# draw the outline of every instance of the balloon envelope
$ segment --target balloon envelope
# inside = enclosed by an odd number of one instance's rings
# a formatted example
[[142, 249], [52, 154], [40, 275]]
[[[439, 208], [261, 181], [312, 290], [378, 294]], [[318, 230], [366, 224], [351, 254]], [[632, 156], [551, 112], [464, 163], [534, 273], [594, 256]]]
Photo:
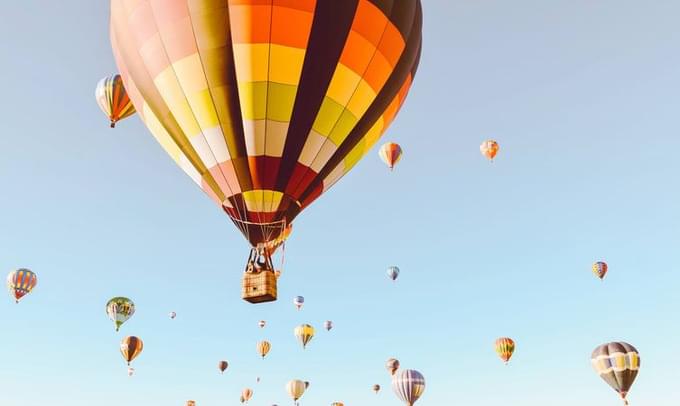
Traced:
[[120, 348], [121, 354], [129, 366], [130, 362], [136, 358], [143, 350], [143, 342], [140, 338], [133, 336], [127, 336], [121, 341]]
[[398, 371], [392, 378], [392, 388], [399, 399], [409, 406], [412, 406], [422, 395], [425, 389], [425, 380], [423, 376], [420, 372], [413, 370], [407, 370]]
[[296, 402], [304, 393], [306, 388], [304, 382], [300, 380], [290, 380], [286, 386], [286, 390], [289, 396]]
[[294, 329], [294, 335], [302, 345], [304, 349], [314, 336], [315, 330], [310, 324], [304, 324], [299, 326]]
[[135, 306], [133, 301], [125, 297], [114, 297], [107, 302], [106, 308], [106, 312], [108, 316], [114, 323], [117, 332], [121, 325], [127, 321], [135, 312]]
[[388, 371], [391, 375], [394, 375], [397, 370], [399, 369], [400, 365], [399, 361], [395, 358], [391, 358], [386, 361], [386, 365], [385, 366]]
[[334, 326], [333, 322], [329, 320], [326, 320], [324, 324], [324, 328], [328, 331], [330, 331]]
[[98, 82], [95, 93], [96, 100], [99, 106], [109, 119], [111, 128], [114, 128], [118, 121], [135, 114], [135, 109], [125, 89], [121, 76], [117, 74], [102, 79]]
[[640, 368], [640, 356], [636, 348], [629, 344], [624, 342], [611, 342], [597, 347], [593, 352], [591, 356], [591, 363], [599, 376], [625, 400], [627, 395], [637, 376]]
[[502, 337], [497, 339], [495, 343], [495, 349], [499, 357], [507, 364], [512, 356], [515, 350], [515, 345], [514, 341], [510, 338], [506, 337]]
[[395, 280], [398, 278], [400, 271], [400, 269], [396, 266], [390, 266], [387, 270], [387, 274], [390, 279], [394, 281]]
[[218, 368], [222, 374], [228, 367], [228, 362], [223, 360], [218, 363]]
[[598, 278], [602, 280], [605, 276], [608, 270], [608, 266], [607, 263], [601, 261], [597, 261], [599, 262], [594, 263], [592, 267], [593, 272]]
[[266, 355], [267, 355], [271, 348], [271, 344], [268, 341], [264, 340], [259, 342], [258, 342], [256, 347], [258, 352], [263, 359], [264, 359]]
[[37, 284], [37, 275], [29, 269], [24, 268], [20, 268], [9, 273], [6, 281], [9, 292], [17, 303], [34, 289]]
[[390, 142], [382, 145], [379, 151], [379, 155], [383, 162], [391, 169], [398, 163], [401, 158], [402, 154], [402, 150], [399, 144], [394, 143]]
[[499, 145], [496, 141], [492, 140], [485, 140], [480, 146], [480, 151], [488, 160], [493, 160], [497, 154], [499, 150]]

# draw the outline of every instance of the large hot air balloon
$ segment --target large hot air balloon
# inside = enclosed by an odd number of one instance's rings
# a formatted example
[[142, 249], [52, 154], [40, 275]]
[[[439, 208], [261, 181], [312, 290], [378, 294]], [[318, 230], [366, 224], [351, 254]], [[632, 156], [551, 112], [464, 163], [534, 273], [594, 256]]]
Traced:
[[399, 369], [400, 365], [400, 364], [398, 360], [394, 358], [391, 358], [386, 361], [385, 367], [391, 375], [394, 375], [397, 370]]
[[381, 387], [379, 384], [374, 384], [376, 385], [373, 385], [372, 389], [376, 394], [380, 391]]
[[304, 324], [299, 326], [294, 329], [294, 335], [302, 345], [304, 349], [308, 343], [314, 337], [315, 331], [311, 325], [307, 324]]
[[637, 376], [640, 366], [640, 356], [637, 350], [630, 344], [623, 342], [613, 342], [601, 345], [594, 350], [591, 356], [591, 362], [594, 368], [601, 378], [620, 395], [625, 405], [628, 405], [626, 398], [629, 391]]
[[267, 355], [271, 348], [271, 345], [267, 340], [258, 342], [256, 347], [258, 352], [263, 359], [264, 359], [266, 355]]
[[334, 326], [333, 322], [329, 320], [328, 320], [324, 322], [324, 328], [328, 331], [330, 331]]
[[224, 360], [223, 360], [218, 363], [218, 369], [219, 369], [221, 374], [223, 374], [228, 367], [228, 362]]
[[142, 352], [143, 348], [143, 342], [140, 338], [133, 336], [127, 336], [121, 341], [120, 348], [121, 354], [127, 363], [128, 367], [132, 361]]
[[113, 129], [118, 121], [130, 116], [135, 113], [135, 109], [125, 89], [120, 75], [116, 74], [102, 79], [98, 82], [95, 93], [97, 102], [102, 111], [106, 114], [110, 121], [110, 127]]
[[485, 157], [491, 161], [493, 161], [499, 150], [499, 145], [496, 141], [492, 140], [485, 140], [480, 146], [480, 151]]
[[495, 342], [495, 349], [498, 355], [505, 364], [507, 364], [512, 356], [515, 350], [515, 345], [514, 341], [510, 338], [506, 337], [501, 337], [503, 338], [498, 338]]
[[418, 371], [406, 369], [408, 370], [401, 370], [394, 375], [392, 379], [392, 387], [397, 397], [403, 401], [406, 405], [411, 406], [421, 397], [425, 389], [425, 380], [422, 374]]
[[295, 298], [294, 296], [293, 302], [296, 307], [297, 310], [300, 310], [303, 306], [305, 300], [303, 296], [296, 296]]
[[289, 396], [295, 401], [299, 400], [304, 393], [306, 389], [304, 381], [298, 380], [290, 380], [286, 386], [286, 390]]
[[20, 300], [32, 291], [37, 284], [37, 275], [29, 269], [24, 268], [20, 268], [9, 273], [6, 281], [9, 292], [15, 300], [18, 304]]
[[379, 150], [379, 155], [383, 162], [393, 171], [394, 166], [398, 163], [401, 158], [402, 154], [402, 150], [399, 144], [390, 142], [381, 146]]
[[242, 390], [242, 392], [241, 396], [244, 402], [246, 403], [252, 398], [253, 392], [250, 388], [246, 388]]
[[396, 266], [390, 266], [387, 270], [387, 274], [389, 278], [393, 281], [394, 281], [398, 278], [400, 271], [400, 269]]
[[125, 297], [114, 297], [107, 302], [106, 308], [106, 312], [108, 316], [114, 323], [117, 332], [119, 330], [120, 326], [128, 320], [135, 312], [135, 306], [133, 301]]
[[[421, 50], [422, 9], [420, 0], [319, 0], [262, 2], [174, 0], [170, 2], [111, 0], [111, 40], [118, 69], [140, 117], [164, 149], [198, 186], [228, 215], [253, 247], [246, 270], [253, 274], [252, 267], [262, 256], [268, 257], [265, 246], [279, 238], [299, 214], [340, 179], [371, 149], [394, 119], [406, 97], [415, 74]], [[251, 302], [276, 300], [275, 277], [268, 279], [266, 292], [245, 283], [242, 297]], [[258, 274], [273, 271], [270, 258], [264, 259]]]
[[608, 270], [608, 266], [607, 263], [600, 261], [597, 262], [592, 265], [592, 270], [595, 275], [601, 280], [603, 280]]

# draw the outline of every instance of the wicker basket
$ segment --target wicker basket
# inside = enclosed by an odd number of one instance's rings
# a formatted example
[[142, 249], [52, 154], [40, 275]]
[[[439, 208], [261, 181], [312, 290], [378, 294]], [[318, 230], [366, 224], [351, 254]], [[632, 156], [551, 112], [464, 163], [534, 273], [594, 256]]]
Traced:
[[258, 303], [269, 302], [277, 300], [277, 281], [274, 273], [270, 270], [263, 270], [261, 271], [245, 272], [242, 281], [242, 298], [251, 303]]

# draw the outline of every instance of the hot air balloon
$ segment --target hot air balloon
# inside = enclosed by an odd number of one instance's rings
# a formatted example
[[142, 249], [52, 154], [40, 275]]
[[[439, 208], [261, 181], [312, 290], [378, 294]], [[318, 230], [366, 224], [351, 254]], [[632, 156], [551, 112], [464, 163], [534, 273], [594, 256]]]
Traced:
[[402, 154], [402, 150], [399, 144], [390, 142], [381, 146], [379, 151], [379, 155], [383, 162], [393, 171], [394, 166], [398, 163], [401, 158]]
[[495, 349], [498, 355], [505, 364], [507, 365], [515, 350], [515, 345], [514, 341], [510, 338], [506, 337], [502, 337], [497, 339], [495, 343]]
[[266, 321], [264, 320], [260, 320], [258, 323], [258, 324], [260, 328], [264, 328], [266, 324]]
[[399, 369], [400, 365], [399, 361], [395, 358], [391, 358], [386, 361], [386, 365], [385, 366], [388, 371], [391, 375], [394, 375], [397, 370]]
[[603, 280], [608, 270], [608, 264], [604, 262], [600, 261], [593, 264], [592, 269], [593, 273], [601, 280]]
[[240, 397], [240, 403], [242, 403], [242, 405], [245, 401], [244, 397], [243, 396], [242, 394]]
[[308, 381], [304, 381], [305, 389], [306, 391], [309, 387], [310, 383]]
[[[265, 246], [280, 237], [299, 214], [340, 179], [371, 149], [394, 119], [408, 93], [418, 65], [422, 42], [422, 10], [420, 0], [400, 0], [386, 3], [378, 0], [347, 1], [327, 0], [282, 2], [271, 8], [250, 2], [209, 2], [200, 7], [190, 0], [166, 2], [132, 2], [125, 0], [111, 0], [111, 40], [117, 65], [129, 94], [142, 119], [164, 149], [198, 186], [228, 215], [252, 246], [248, 264], [243, 286], [242, 297], [252, 303], [276, 300], [276, 278]], [[263, 267], [253, 272], [254, 264], [264, 255]]]
[[333, 327], [334, 326], [332, 321], [328, 320], [324, 322], [324, 328], [328, 331], [330, 331]]
[[173, 311], [168, 314], [168, 315], [171, 319], [175, 319], [177, 315], [176, 312]]
[[267, 355], [271, 348], [271, 344], [267, 341], [261, 341], [257, 343], [257, 351], [263, 359], [264, 359], [266, 355]]
[[601, 345], [594, 350], [591, 356], [591, 362], [594, 368], [601, 378], [619, 394], [623, 401], [624, 405], [628, 405], [627, 395], [638, 374], [640, 366], [640, 356], [637, 350], [630, 344], [623, 342], [613, 342]]
[[135, 312], [135, 306], [133, 301], [125, 297], [114, 297], [107, 302], [106, 308], [106, 312], [108, 316], [114, 323], [117, 332], [119, 330], [120, 326], [128, 320]]
[[192, 400], [190, 400], [186, 402], [186, 406], [196, 406], [196, 402]]
[[260, 377], [258, 377], [260, 376], [256, 377], [256, 383], [259, 383], [260, 381]]
[[390, 266], [387, 270], [387, 274], [389, 278], [393, 281], [394, 281], [398, 278], [400, 271], [400, 269], [396, 266]]
[[293, 302], [296, 307], [297, 310], [300, 310], [303, 306], [305, 300], [303, 296], [296, 296], [295, 298], [294, 296]]
[[314, 337], [315, 331], [311, 325], [307, 324], [304, 324], [299, 326], [294, 329], [294, 335], [302, 345], [304, 349], [308, 343]]
[[121, 353], [127, 363], [128, 367], [132, 361], [142, 352], [143, 348], [143, 342], [140, 338], [133, 336], [127, 336], [121, 341], [120, 348]]
[[223, 375], [224, 371], [228, 368], [228, 362], [224, 360], [223, 360], [218, 363], [218, 368]]
[[491, 161], [493, 161], [499, 150], [499, 145], [496, 141], [492, 140], [485, 140], [480, 146], [480, 151], [485, 157]]
[[133, 376], [133, 375], [135, 371], [135, 369], [131, 367], [128, 367], [127, 372], [127, 373], [129, 377]]
[[374, 384], [372, 388], [373, 390], [376, 394], [380, 391], [381, 387], [379, 384]]
[[344, 403], [340, 402], [334, 402], [330, 405], [333, 406], [344, 406]]
[[37, 275], [29, 269], [24, 268], [20, 268], [9, 273], [7, 279], [7, 287], [10, 293], [14, 298], [16, 303], [19, 303], [19, 301], [33, 290], [37, 284]]
[[245, 402], [246, 403], [252, 398], [253, 392], [250, 388], [244, 388], [241, 395], [243, 399]]
[[422, 374], [418, 371], [406, 369], [408, 370], [401, 370], [394, 375], [392, 379], [392, 387], [397, 397], [403, 401], [406, 405], [411, 406], [421, 397], [425, 389], [425, 380]]
[[102, 79], [98, 82], [95, 93], [97, 102], [102, 111], [106, 114], [110, 121], [110, 127], [113, 129], [118, 121], [130, 116], [135, 113], [135, 109], [125, 89], [120, 75], [116, 74]]
[[305, 383], [300, 380], [290, 380], [286, 386], [286, 390], [288, 394], [295, 402], [304, 394], [305, 390]]

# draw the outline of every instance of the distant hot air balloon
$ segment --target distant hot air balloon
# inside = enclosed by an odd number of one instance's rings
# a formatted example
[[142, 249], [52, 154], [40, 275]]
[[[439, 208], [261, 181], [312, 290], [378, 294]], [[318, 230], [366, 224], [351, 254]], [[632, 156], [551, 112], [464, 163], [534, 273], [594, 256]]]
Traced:
[[196, 402], [193, 400], [189, 400], [186, 402], [186, 406], [196, 406]]
[[140, 338], [133, 336], [127, 336], [121, 341], [120, 348], [121, 354], [127, 363], [128, 367], [132, 361], [142, 352], [143, 348], [143, 342]]
[[380, 391], [381, 387], [379, 384], [374, 384], [372, 388], [373, 390], [376, 394]]
[[388, 371], [391, 375], [394, 375], [397, 370], [399, 369], [400, 365], [399, 361], [395, 358], [391, 358], [386, 361], [386, 365], [385, 366]]
[[425, 380], [422, 374], [417, 371], [408, 369], [399, 371], [392, 377], [392, 387], [397, 397], [403, 401], [406, 405], [411, 406], [421, 397], [425, 389]]
[[306, 390], [308, 389], [310, 385], [309, 381], [304, 381], [305, 389]]
[[29, 269], [24, 268], [20, 268], [9, 273], [7, 279], [7, 288], [17, 303], [34, 289], [37, 284], [37, 275]]
[[394, 166], [398, 163], [401, 158], [402, 154], [402, 150], [399, 144], [388, 142], [381, 146], [379, 151], [379, 155], [383, 162], [393, 171]]
[[261, 379], [260, 379], [259, 375], [257, 378], [256, 376], [256, 383], [259, 383]]
[[258, 324], [260, 328], [264, 328], [266, 324], [266, 321], [264, 320], [260, 320], [258, 323]]
[[499, 145], [496, 141], [492, 140], [485, 140], [480, 146], [480, 150], [482, 154], [489, 160], [493, 161], [499, 150]]
[[330, 405], [333, 406], [344, 406], [344, 403], [340, 402], [334, 402]]
[[250, 388], [244, 388], [241, 395], [243, 399], [245, 402], [246, 403], [252, 398], [253, 392]]
[[328, 331], [330, 331], [333, 327], [334, 326], [332, 321], [328, 320], [324, 322], [324, 328]]
[[168, 315], [171, 319], [175, 319], [177, 315], [176, 312], [173, 311], [168, 314]]
[[245, 399], [244, 399], [243, 395], [240, 395], [240, 403], [243, 403], [241, 404], [245, 403]]
[[640, 356], [637, 350], [630, 344], [623, 342], [613, 342], [601, 345], [594, 350], [591, 356], [591, 362], [594, 368], [601, 378], [619, 394], [625, 405], [629, 405], [626, 397], [638, 374], [640, 366]]
[[303, 306], [305, 300], [303, 296], [296, 296], [295, 298], [294, 296], [293, 302], [297, 309], [298, 310], [300, 310]]
[[135, 312], [135, 305], [133, 301], [125, 297], [114, 297], [107, 302], [106, 308], [106, 312], [108, 316], [114, 323], [117, 332], [119, 330], [120, 326], [128, 320]]
[[218, 363], [218, 368], [222, 374], [223, 374], [228, 367], [228, 362], [224, 360], [223, 360]]
[[266, 341], [261, 341], [257, 343], [257, 351], [263, 359], [264, 359], [266, 355], [267, 355], [271, 348], [271, 344], [268, 341], [264, 340]]
[[289, 396], [295, 401], [299, 400], [306, 390], [304, 381], [299, 380], [290, 380], [286, 386], [286, 390]]
[[503, 338], [498, 338], [495, 342], [495, 349], [498, 355], [504, 363], [508, 363], [513, 354], [515, 350], [515, 345], [514, 341], [510, 338], [506, 337], [501, 337]]
[[387, 274], [389, 278], [393, 281], [394, 281], [398, 278], [400, 271], [400, 269], [396, 266], [390, 266], [387, 270]]
[[129, 368], [128, 366], [127, 373], [129, 377], [133, 376], [134, 372], [135, 372], [134, 368], [130, 367]]
[[97, 102], [102, 111], [106, 114], [110, 121], [110, 127], [114, 128], [117, 122], [135, 113], [135, 109], [125, 89], [121, 76], [117, 74], [103, 79], [98, 82], [95, 94]]
[[592, 269], [593, 272], [599, 279], [603, 280], [608, 270], [608, 264], [604, 262], [600, 261], [593, 264]]
[[315, 331], [311, 325], [307, 324], [302, 324], [294, 329], [294, 335], [302, 345], [304, 349], [308, 343], [314, 337]]
[[374, 146], [399, 112], [415, 76], [422, 45], [422, 8], [420, 0], [378, 1], [339, 1], [335, 0], [268, 2], [237, 1], [197, 2], [189, 0], [155, 1], [111, 0], [110, 33], [114, 56], [126, 88], [143, 121], [169, 155], [233, 221], [259, 255], [265, 255], [264, 245], [278, 238], [299, 214], [340, 179]]

